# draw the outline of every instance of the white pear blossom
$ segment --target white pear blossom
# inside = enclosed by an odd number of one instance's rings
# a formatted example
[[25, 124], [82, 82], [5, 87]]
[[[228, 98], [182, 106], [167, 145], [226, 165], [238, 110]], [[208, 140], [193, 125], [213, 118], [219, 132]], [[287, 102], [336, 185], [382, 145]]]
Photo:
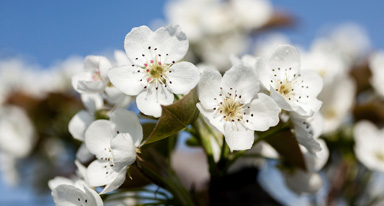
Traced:
[[271, 3], [267, 0], [236, 0], [234, 1], [229, 1], [230, 11], [233, 11], [232, 15], [237, 18], [233, 18], [236, 22], [236, 24], [243, 28], [251, 30], [252, 29], [258, 28], [262, 26], [267, 23], [267, 22], [271, 17], [273, 13], [273, 9]]
[[85, 185], [86, 184], [77, 186], [63, 184], [58, 186], [53, 189], [52, 194], [54, 201], [56, 204], [56, 206], [77, 206], [81, 205], [85, 206], [89, 205], [90, 206], [102, 206], [104, 205], [102, 200], [100, 196], [92, 189]]
[[107, 75], [107, 71], [112, 68], [112, 64], [110, 62], [106, 57], [100, 56], [87, 56], [84, 62], [84, 72], [78, 74], [72, 77], [72, 85], [75, 90], [80, 93], [98, 93], [103, 91], [108, 84], [109, 80]]
[[135, 113], [119, 108], [112, 112], [110, 121], [106, 120], [97, 120], [89, 126], [85, 134], [85, 143], [90, 152], [96, 155], [97, 160], [93, 161], [87, 168], [87, 181], [92, 186], [101, 186], [105, 185], [105, 189], [101, 192], [102, 194], [116, 189], [125, 181], [127, 167], [136, 161], [136, 149], [140, 144], [143, 137], [142, 128], [138, 118]]
[[384, 88], [383, 84], [384, 78], [384, 54], [383, 50], [372, 55], [370, 59], [369, 60], [369, 66], [372, 73], [371, 81], [370, 79], [371, 84], [377, 93], [382, 97], [384, 97]]
[[282, 171], [283, 177], [284, 175], [286, 185], [294, 192], [299, 195], [303, 193], [307, 193], [312, 194], [316, 193], [322, 187], [323, 181], [319, 174], [317, 172], [322, 168], [323, 168], [328, 159], [329, 155], [329, 151], [324, 141], [319, 139], [317, 140], [323, 149], [318, 153], [316, 155], [308, 151], [305, 147], [301, 146], [300, 147], [304, 156], [305, 164], [306, 162], [307, 171], [299, 169], [295, 169], [294, 171], [287, 170], [289, 171], [283, 169]]
[[319, 49], [325, 51], [330, 54], [333, 54], [338, 56], [342, 56], [343, 61], [350, 66], [362, 60], [370, 49], [371, 43], [368, 37], [367, 33], [364, 28], [357, 24], [353, 23], [345, 23], [332, 28], [328, 28], [328, 32], [327, 36], [316, 39], [313, 45], [314, 49]]
[[346, 75], [341, 75], [334, 78], [332, 82], [325, 84], [321, 92], [318, 97], [323, 103], [320, 112], [324, 119], [324, 128], [323, 133], [328, 134], [335, 131], [345, 122], [352, 107], [354, 103], [356, 90], [356, 85], [353, 79]]
[[198, 86], [198, 92], [200, 103], [197, 103], [197, 107], [206, 119], [225, 136], [225, 139], [231, 151], [236, 150], [241, 150], [250, 149], [254, 141], [254, 131], [265, 131], [270, 127], [276, 125], [279, 121], [278, 115], [280, 110], [276, 103], [268, 96], [259, 92], [259, 85], [253, 69], [241, 63], [235, 65], [222, 76], [218, 71], [208, 67], [204, 69], [201, 79]]
[[293, 129], [298, 142], [306, 148], [310, 153], [314, 154], [322, 150], [320, 144], [317, 140], [318, 137], [322, 134], [323, 130], [324, 122], [323, 124], [323, 119], [320, 113], [316, 112], [313, 116], [309, 117], [304, 117], [294, 112], [290, 112], [290, 118], [292, 122], [294, 129]]
[[383, 148], [384, 144], [384, 129], [379, 129], [372, 123], [366, 120], [362, 120], [355, 125], [353, 133], [354, 133], [355, 146], [354, 150], [357, 157], [363, 165], [372, 170], [376, 170], [384, 173], [384, 152]]
[[344, 76], [348, 70], [348, 66], [342, 58], [342, 56], [338, 55], [322, 49], [314, 47], [310, 52], [303, 52], [302, 57], [302, 63], [301, 68], [304, 70], [312, 70], [317, 72], [323, 79], [324, 85], [332, 83], [334, 79], [340, 76]]
[[157, 117], [161, 117], [161, 105], [168, 105], [174, 102], [174, 94], [185, 94], [195, 87], [199, 80], [200, 74], [198, 69], [192, 64], [188, 62], [177, 62], [185, 56], [189, 45], [186, 35], [180, 29], [179, 25], [168, 25], [170, 26], [160, 28], [154, 32], [145, 26], [134, 28], [127, 35], [125, 39], [125, 50], [131, 64], [126, 66], [117, 67], [109, 71], [108, 75], [113, 85], [119, 89], [124, 93], [130, 95], [137, 95], [136, 100], [139, 110], [145, 114]]
[[287, 111], [293, 111], [303, 116], [310, 116], [315, 112], [319, 111], [322, 102], [317, 99], [317, 96], [320, 92], [323, 86], [322, 78], [314, 71], [300, 71], [300, 56], [297, 50], [293, 46], [287, 45], [280, 45], [275, 49], [270, 58], [265, 65], [260, 60], [257, 64], [256, 71], [259, 75], [260, 80], [263, 86], [270, 92], [270, 96], [274, 99], [281, 108]]

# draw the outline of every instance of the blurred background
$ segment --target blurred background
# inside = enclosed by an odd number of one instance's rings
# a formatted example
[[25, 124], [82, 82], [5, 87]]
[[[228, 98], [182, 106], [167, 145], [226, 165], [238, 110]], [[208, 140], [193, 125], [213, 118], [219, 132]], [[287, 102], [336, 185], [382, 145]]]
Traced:
[[[29, 145], [39, 145], [29, 149], [29, 156], [21, 155], [14, 167], [6, 167], [14, 164], [13, 157], [8, 158], [5, 154], [1, 156], [0, 185], [0, 205], [54, 205], [49, 190], [46, 186], [47, 181], [57, 175], [67, 175], [74, 171], [73, 162], [76, 148], [81, 144], [73, 140], [67, 130], [68, 120], [83, 107], [72, 91], [70, 83], [71, 76], [82, 69], [83, 58], [88, 55], [101, 55], [112, 57], [115, 50], [124, 50], [124, 37], [133, 27], [147, 25], [153, 29], [168, 23], [170, 9], [165, 9], [170, 1], [149, 0], [145, 1], [76, 1], [72, 0], [62, 1], [14, 1], [0, 0], [0, 85], [18, 89], [9, 96], [9, 89], [0, 89], [0, 102], [21, 106], [32, 120], [39, 136], [50, 137], [43, 140], [39, 139], [30, 140]], [[351, 1], [345, 0], [331, 1], [269, 0], [276, 17], [264, 31], [256, 34], [251, 39], [252, 43], [261, 45], [270, 35], [276, 35], [284, 41], [308, 49], [316, 38], [333, 34], [337, 30], [357, 37], [356, 42], [367, 55], [371, 51], [384, 49], [384, 30], [382, 26], [384, 1]], [[249, 50], [237, 53], [239, 55], [255, 52]], [[60, 72], [62, 79], [50, 74]], [[0, 150], [6, 151], [1, 146], [6, 141], [0, 141]], [[60, 138], [66, 141], [55, 141]], [[37, 86], [32, 89], [30, 85]]]

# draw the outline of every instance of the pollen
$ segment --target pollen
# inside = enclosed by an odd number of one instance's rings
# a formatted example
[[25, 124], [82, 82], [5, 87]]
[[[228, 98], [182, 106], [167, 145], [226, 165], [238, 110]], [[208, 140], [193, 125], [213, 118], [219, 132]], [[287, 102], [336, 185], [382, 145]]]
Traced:
[[237, 95], [237, 91], [236, 90], [233, 96], [230, 92], [226, 95], [226, 96], [220, 103], [217, 110], [223, 115], [223, 119], [226, 121], [234, 122], [235, 121], [239, 121], [243, 120], [243, 115], [244, 111], [243, 104], [239, 101], [241, 97]]

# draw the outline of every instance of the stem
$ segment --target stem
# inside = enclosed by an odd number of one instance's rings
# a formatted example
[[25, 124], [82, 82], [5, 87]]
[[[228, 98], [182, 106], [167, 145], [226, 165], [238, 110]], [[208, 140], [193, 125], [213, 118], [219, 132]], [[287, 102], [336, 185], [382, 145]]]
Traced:
[[209, 136], [209, 134], [213, 135], [210, 130], [211, 129], [205, 122], [200, 115], [198, 119], [194, 122], [193, 121], [192, 126], [196, 132], [199, 140], [200, 140], [202, 146], [207, 156], [209, 167], [210, 175], [213, 176], [216, 172], [216, 163], [213, 156], [212, 148], [208, 134]]
[[183, 205], [193, 206], [194, 204], [189, 195], [188, 191], [182, 186], [174, 184], [174, 182], [164, 178], [163, 177], [159, 175], [148, 167], [143, 164], [142, 162], [136, 161], [135, 163], [140, 171], [149, 179], [156, 184], [166, 189], [171, 193], [172, 193], [177, 200]]

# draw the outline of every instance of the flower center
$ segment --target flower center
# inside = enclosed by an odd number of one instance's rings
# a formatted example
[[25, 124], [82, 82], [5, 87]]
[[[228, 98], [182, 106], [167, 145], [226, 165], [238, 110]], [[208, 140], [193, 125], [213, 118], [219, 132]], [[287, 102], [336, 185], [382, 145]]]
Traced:
[[[214, 110], [216, 110], [221, 114], [222, 114], [224, 120], [234, 122], [243, 120], [243, 116], [244, 112], [243, 104], [240, 102], [241, 96], [242, 95], [239, 96], [236, 90], [234, 93], [228, 92], [225, 98], [222, 99], [218, 105], [217, 108], [215, 106]], [[222, 94], [219, 95], [222, 96]]]
[[169, 69], [169, 65], [164, 65], [160, 62], [157, 61], [157, 57], [156, 59], [144, 64], [146, 72], [146, 78], [148, 83], [151, 83], [156, 82], [161, 84], [165, 84], [166, 82], [166, 73]]
[[290, 81], [285, 80], [283, 81], [277, 82], [275, 87], [276, 91], [283, 95], [284, 96], [288, 98], [289, 97], [294, 95], [294, 89], [292, 87], [292, 82]]
[[92, 79], [93, 81], [97, 81], [102, 80], [101, 76], [100, 71], [97, 71], [92, 74]]
[[376, 157], [379, 161], [384, 162], [384, 153], [380, 151], [378, 153], [377, 151], [375, 155]]

